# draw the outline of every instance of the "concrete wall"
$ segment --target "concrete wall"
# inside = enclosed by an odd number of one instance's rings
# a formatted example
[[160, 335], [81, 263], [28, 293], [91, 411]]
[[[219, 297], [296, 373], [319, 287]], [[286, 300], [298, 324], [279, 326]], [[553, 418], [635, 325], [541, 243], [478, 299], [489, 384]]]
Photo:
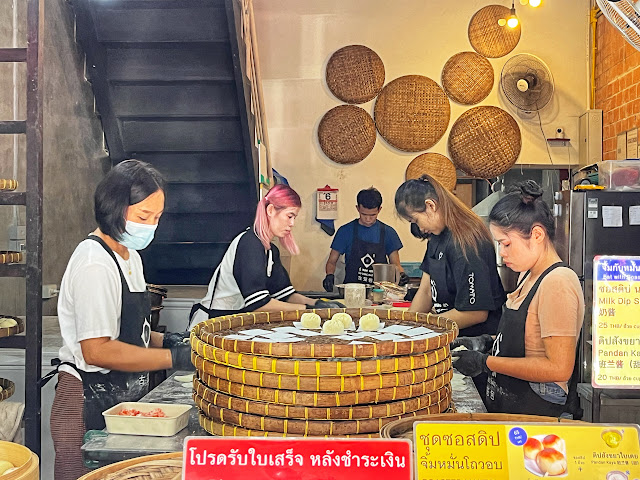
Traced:
[[603, 160], [616, 160], [616, 138], [618, 134], [633, 128], [640, 128], [640, 51], [636, 50], [604, 16], [599, 16], [596, 27], [595, 108], [603, 109]]
[[[380, 219], [396, 228], [405, 246], [400, 253], [402, 261], [417, 261], [422, 259], [426, 245], [410, 237], [408, 225], [394, 217], [393, 198], [396, 188], [402, 183], [407, 165], [417, 154], [408, 154], [392, 149], [379, 136], [372, 153], [357, 165], [343, 166], [328, 160], [317, 145], [317, 126], [323, 115], [331, 108], [341, 103], [329, 92], [324, 80], [326, 62], [334, 51], [346, 45], [363, 44], [375, 50], [384, 62], [387, 82], [404, 75], [421, 74], [440, 82], [441, 71], [448, 58], [459, 52], [472, 50], [467, 35], [468, 24], [474, 13], [489, 2], [482, 0], [452, 2], [448, 0], [316, 0], [312, 2], [295, 0], [254, 0], [259, 52], [273, 165], [301, 195], [304, 205], [294, 233], [303, 252], [292, 260], [291, 273], [294, 285], [300, 289], [320, 289], [331, 238], [321, 231], [314, 219], [314, 190], [327, 184], [339, 189], [339, 226], [355, 217], [355, 195], [361, 189], [373, 185], [381, 190], [384, 201]], [[503, 98], [498, 85], [502, 66], [512, 55], [525, 52], [537, 55], [547, 63], [555, 79], [556, 93], [550, 104], [540, 113], [545, 137], [552, 137], [556, 126], [564, 127], [567, 137], [577, 139], [577, 117], [588, 108], [589, 83], [588, 68], [589, 0], [545, 2], [537, 9], [515, 5], [522, 24], [522, 37], [516, 49], [505, 57], [490, 60], [495, 72], [494, 89], [481, 105], [497, 105], [518, 116]], [[517, 118], [524, 141], [519, 163], [550, 165], [547, 149], [537, 119], [529, 120]], [[572, 141], [570, 147], [551, 147], [554, 164], [575, 164], [578, 158], [577, 141]], [[451, 125], [468, 108], [451, 102]], [[446, 154], [447, 133], [430, 151]], [[374, 105], [372, 101], [361, 106], [372, 114]]]
[[[44, 12], [44, 36], [43, 40], [44, 81], [41, 85], [44, 89], [43, 135], [44, 149], [44, 197], [43, 282], [59, 285], [68, 260], [78, 242], [96, 226], [93, 217], [93, 194], [95, 187], [110, 166], [102, 144], [102, 131], [100, 122], [93, 111], [93, 96], [90, 85], [83, 78], [83, 54], [74, 40], [74, 17], [69, 3], [64, 0], [46, 0]], [[0, 3], [0, 46], [10, 47], [12, 39], [12, 4], [18, 4], [18, 46], [26, 46], [26, 1], [15, 0]], [[0, 279], [0, 312], [10, 314], [22, 314], [24, 310], [24, 283], [22, 279]], [[13, 78], [12, 65], [0, 65], [0, 115], [3, 119], [12, 118]], [[13, 139], [0, 138], [0, 179], [12, 173], [14, 153]], [[7, 230], [12, 218], [12, 207], [0, 207], [0, 249], [6, 248]], [[25, 92], [25, 66], [20, 64], [17, 88], [19, 92], [19, 118], [24, 119]], [[19, 167], [18, 178], [24, 189], [25, 169], [24, 139], [20, 138], [18, 146]], [[54, 314], [56, 299], [44, 302], [44, 314]], [[24, 225], [24, 212], [20, 211], [22, 223]]]

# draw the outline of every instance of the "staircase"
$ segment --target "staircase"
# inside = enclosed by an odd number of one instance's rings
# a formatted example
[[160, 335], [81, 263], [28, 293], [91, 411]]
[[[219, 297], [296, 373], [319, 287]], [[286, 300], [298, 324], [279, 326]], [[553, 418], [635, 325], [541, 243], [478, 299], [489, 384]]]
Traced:
[[251, 113], [251, 84], [246, 75], [246, 54], [243, 37], [242, 5], [237, 0], [71, 0], [76, 16], [76, 36], [86, 55], [86, 75], [93, 88], [97, 113], [101, 116], [107, 150], [114, 164], [131, 157], [148, 162], [158, 169], [168, 182], [165, 210], [153, 243], [142, 254], [147, 282], [157, 284], [206, 285], [231, 240], [252, 223], [258, 196], [258, 152], [253, 141], [257, 118]]

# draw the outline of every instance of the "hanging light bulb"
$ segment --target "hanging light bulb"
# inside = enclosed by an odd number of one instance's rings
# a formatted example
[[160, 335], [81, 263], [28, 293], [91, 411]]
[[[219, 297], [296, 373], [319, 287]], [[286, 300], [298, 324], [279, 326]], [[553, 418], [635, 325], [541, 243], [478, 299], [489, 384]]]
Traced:
[[541, 0], [529, 0], [529, 5], [534, 8], [540, 6], [541, 4]]
[[513, 29], [515, 28], [519, 25], [519, 21], [516, 15], [515, 6], [514, 7], [514, 2], [512, 0], [512, 6], [510, 10], [510, 14], [508, 18], [507, 19], [507, 26]]

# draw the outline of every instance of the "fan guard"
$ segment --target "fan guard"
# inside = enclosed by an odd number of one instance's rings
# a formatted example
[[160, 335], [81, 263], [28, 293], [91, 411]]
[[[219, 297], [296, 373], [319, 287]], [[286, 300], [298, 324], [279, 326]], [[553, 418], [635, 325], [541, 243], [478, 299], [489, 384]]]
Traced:
[[542, 60], [532, 54], [518, 54], [509, 59], [505, 64], [501, 73], [501, 86], [504, 93], [509, 102], [519, 109], [528, 112], [540, 110], [549, 103], [554, 91], [554, 82], [550, 70]]
[[607, 0], [596, 0], [598, 6], [608, 20], [612, 24], [620, 31], [627, 41], [637, 49], [640, 50], [640, 1], [628, 0], [609, 1]]

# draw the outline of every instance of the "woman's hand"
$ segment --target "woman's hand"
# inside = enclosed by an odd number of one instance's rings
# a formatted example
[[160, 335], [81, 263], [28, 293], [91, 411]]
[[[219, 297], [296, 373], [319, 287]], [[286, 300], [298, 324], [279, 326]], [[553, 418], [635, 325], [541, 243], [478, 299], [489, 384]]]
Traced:
[[487, 365], [487, 360], [488, 356], [487, 354], [472, 350], [467, 350], [465, 351], [461, 351], [451, 352], [452, 358], [456, 358], [458, 359], [453, 361], [453, 367], [459, 371], [462, 374], [466, 376], [474, 377], [484, 372], [489, 372]]
[[493, 346], [494, 340], [492, 336], [487, 334], [484, 334], [479, 336], [473, 337], [458, 337], [451, 343], [450, 348], [452, 350], [461, 346], [463, 346], [469, 350], [477, 351], [481, 353], [486, 353], [490, 352]]

